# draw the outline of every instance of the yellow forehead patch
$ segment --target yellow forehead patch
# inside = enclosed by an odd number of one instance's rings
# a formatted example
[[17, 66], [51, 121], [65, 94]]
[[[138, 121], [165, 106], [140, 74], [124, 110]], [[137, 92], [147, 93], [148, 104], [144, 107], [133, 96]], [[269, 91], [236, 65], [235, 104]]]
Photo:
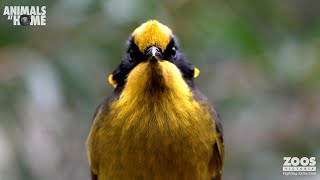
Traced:
[[142, 25], [135, 29], [132, 35], [134, 38], [134, 42], [138, 47], [141, 52], [144, 52], [147, 48], [151, 46], [155, 46], [159, 47], [163, 52], [168, 44], [169, 44], [171, 37], [172, 32], [171, 29], [155, 20], [151, 20], [142, 24]]

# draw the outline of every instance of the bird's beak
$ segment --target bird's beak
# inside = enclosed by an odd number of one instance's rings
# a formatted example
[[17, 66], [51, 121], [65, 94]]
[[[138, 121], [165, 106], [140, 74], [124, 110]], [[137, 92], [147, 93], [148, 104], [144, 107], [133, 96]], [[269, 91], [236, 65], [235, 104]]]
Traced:
[[148, 59], [153, 61], [160, 60], [162, 56], [162, 54], [160, 48], [159, 48], [155, 46], [153, 46], [149, 47], [146, 51], [146, 53], [145, 53]]

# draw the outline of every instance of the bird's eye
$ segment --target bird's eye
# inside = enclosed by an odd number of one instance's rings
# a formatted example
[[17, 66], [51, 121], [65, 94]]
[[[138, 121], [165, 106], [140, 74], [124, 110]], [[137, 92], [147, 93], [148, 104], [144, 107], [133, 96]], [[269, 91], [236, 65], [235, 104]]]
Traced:
[[176, 56], [176, 48], [174, 46], [171, 51], [171, 54], [174, 59]]
[[133, 61], [135, 57], [133, 56], [135, 56], [135, 52], [132, 50], [130, 50], [129, 53], [130, 57], [130, 61]]

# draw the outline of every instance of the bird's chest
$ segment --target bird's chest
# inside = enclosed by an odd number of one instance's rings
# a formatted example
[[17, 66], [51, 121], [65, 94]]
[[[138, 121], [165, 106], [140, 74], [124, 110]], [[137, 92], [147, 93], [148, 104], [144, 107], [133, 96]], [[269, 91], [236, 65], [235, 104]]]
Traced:
[[170, 179], [180, 179], [189, 176], [187, 179], [191, 177], [196, 177], [190, 179], [197, 179], [201, 176], [205, 175], [211, 152], [211, 145], [213, 144], [212, 127], [210, 117], [206, 111], [202, 109], [188, 109], [181, 106], [169, 109], [168, 105], [158, 104], [146, 104], [140, 106], [140, 109], [137, 108], [133, 111], [129, 111], [125, 113], [118, 112], [110, 115], [110, 119], [108, 119], [108, 133], [106, 133], [100, 144], [104, 146], [100, 148], [104, 150], [105, 163], [104, 167], [109, 167], [109, 171], [116, 177], [126, 178], [127, 174], [141, 179], [156, 179], [160, 177], [166, 176]]

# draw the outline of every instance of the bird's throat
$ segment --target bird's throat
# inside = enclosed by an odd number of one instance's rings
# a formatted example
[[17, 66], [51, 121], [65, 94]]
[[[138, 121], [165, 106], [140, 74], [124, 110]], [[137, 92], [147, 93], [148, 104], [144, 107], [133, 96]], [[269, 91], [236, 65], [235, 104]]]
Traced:
[[145, 86], [141, 86], [143, 87], [146, 94], [153, 95], [160, 95], [164, 93], [169, 90], [167, 85], [166, 80], [162, 71], [164, 71], [163, 70], [160, 64], [162, 62], [156, 61], [150, 61], [148, 64], [148, 69], [146, 72], [146, 77], [148, 78], [145, 83]]
[[172, 93], [190, 97], [191, 93], [190, 89], [182, 77], [180, 70], [172, 63], [168, 61], [157, 61], [153, 62], [148, 60], [147, 62], [143, 62], [139, 64], [132, 70], [128, 76], [126, 85], [122, 93], [123, 96], [143, 96], [152, 95], [150, 96], [157, 95], [164, 95]]

